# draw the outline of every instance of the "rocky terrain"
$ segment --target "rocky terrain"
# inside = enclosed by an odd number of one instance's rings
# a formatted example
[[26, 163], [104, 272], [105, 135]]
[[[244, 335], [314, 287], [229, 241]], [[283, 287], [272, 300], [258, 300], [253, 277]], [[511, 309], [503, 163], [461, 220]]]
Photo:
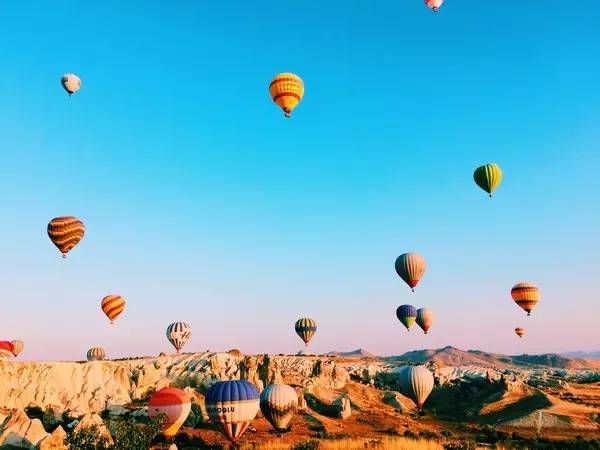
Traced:
[[[315, 356], [295, 356], [244, 355], [239, 352], [186, 354], [110, 361], [82, 362], [0, 362], [0, 444], [26, 448], [61, 448], [64, 435], [72, 429], [96, 422], [102, 426], [129, 416], [142, 420], [147, 416], [146, 405], [148, 395], [168, 385], [187, 389], [196, 404], [183, 430], [187, 438], [208, 445], [224, 441], [221, 435], [207, 423], [203, 395], [207, 388], [219, 379], [248, 379], [260, 390], [270, 383], [288, 383], [297, 390], [302, 410], [292, 421], [293, 431], [282, 436], [274, 435], [265, 419], [257, 418], [244, 437], [245, 442], [295, 442], [310, 437], [348, 436], [353, 437], [392, 436], [416, 434], [459, 437], [475, 433], [483, 426], [510, 433], [516, 431], [526, 436], [541, 432], [558, 437], [600, 436], [600, 371], [593, 361], [551, 356], [508, 356], [449, 348], [412, 352], [397, 357], [378, 358], [362, 351]], [[399, 393], [394, 368], [407, 363], [425, 363], [432, 371], [437, 385], [425, 406], [425, 416], [419, 417], [411, 400]]]

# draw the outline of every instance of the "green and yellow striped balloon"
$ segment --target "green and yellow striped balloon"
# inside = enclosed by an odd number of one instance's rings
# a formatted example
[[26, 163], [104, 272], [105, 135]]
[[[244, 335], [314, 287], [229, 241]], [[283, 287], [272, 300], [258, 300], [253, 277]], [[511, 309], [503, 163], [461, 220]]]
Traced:
[[497, 188], [501, 184], [503, 175], [501, 169], [497, 163], [490, 163], [479, 167], [475, 170], [473, 176], [476, 183], [479, 187], [488, 193], [491, 198], [492, 194]]
[[298, 335], [305, 343], [306, 346], [308, 343], [316, 332], [317, 330], [317, 324], [313, 319], [309, 318], [302, 318], [297, 320], [295, 324], [295, 330]]

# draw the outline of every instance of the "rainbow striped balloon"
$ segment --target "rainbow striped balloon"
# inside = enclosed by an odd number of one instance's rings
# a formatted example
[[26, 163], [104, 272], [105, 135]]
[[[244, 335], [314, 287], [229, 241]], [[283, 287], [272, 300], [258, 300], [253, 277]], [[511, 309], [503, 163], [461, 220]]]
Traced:
[[243, 380], [232, 380], [228, 381], [220, 381], [210, 387], [205, 396], [205, 405], [207, 413], [214, 424], [218, 426], [223, 433], [230, 441], [234, 443], [238, 441], [256, 415], [259, 409], [259, 394], [255, 386], [250, 382]]
[[53, 219], [48, 223], [47, 232], [50, 239], [63, 255], [63, 258], [66, 258], [66, 254], [81, 241], [85, 233], [85, 226], [81, 220], [72, 216], [62, 216]]
[[118, 295], [108, 295], [102, 299], [101, 304], [101, 308], [104, 313], [109, 319], [111, 324], [115, 322], [114, 321], [124, 310], [126, 306], [126, 302], [124, 298]]
[[162, 433], [166, 439], [172, 439], [176, 434], [187, 418], [191, 410], [191, 398], [185, 391], [175, 388], [163, 388], [156, 392], [149, 401], [148, 406], [148, 414], [151, 419], [161, 414], [165, 414], [166, 419], [163, 425], [163, 429]]
[[274, 77], [269, 86], [269, 91], [272, 99], [284, 112], [285, 117], [290, 117], [293, 109], [298, 105], [302, 98], [304, 93], [304, 87], [302, 79], [298, 76], [292, 73], [280, 73]]
[[295, 326], [295, 330], [299, 337], [304, 341], [305, 345], [307, 345], [317, 331], [317, 324], [313, 319], [309, 318], [301, 318], [296, 321]]

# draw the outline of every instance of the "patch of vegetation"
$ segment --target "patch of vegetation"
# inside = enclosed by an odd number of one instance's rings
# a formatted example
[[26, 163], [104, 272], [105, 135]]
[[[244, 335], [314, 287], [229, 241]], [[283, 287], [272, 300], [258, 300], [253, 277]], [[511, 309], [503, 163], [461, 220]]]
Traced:
[[315, 450], [319, 449], [320, 444], [318, 440], [310, 440], [302, 441], [294, 445], [293, 450]]
[[83, 428], [74, 432], [67, 436], [65, 443], [69, 449], [76, 450], [107, 450], [110, 448], [107, 437], [101, 435], [97, 425], [91, 425], [93, 426]]
[[417, 437], [417, 435], [411, 431], [410, 430], [406, 430], [403, 435], [403, 436], [407, 438], [416, 439]]
[[478, 445], [474, 442], [470, 441], [463, 441], [465, 442], [449, 443], [444, 445], [444, 449], [447, 450], [476, 450]]
[[419, 432], [419, 436], [426, 439], [435, 439], [438, 437], [436, 432], [433, 432], [428, 430], [424, 430], [424, 431]]

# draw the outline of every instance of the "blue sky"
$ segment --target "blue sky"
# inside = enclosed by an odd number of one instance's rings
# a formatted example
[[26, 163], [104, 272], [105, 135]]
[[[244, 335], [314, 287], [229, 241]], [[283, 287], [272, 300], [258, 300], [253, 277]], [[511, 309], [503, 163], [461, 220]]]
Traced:
[[[600, 162], [600, 68], [598, 58], [600, 7], [593, 2], [492, 2], [447, 0], [439, 14], [433, 14], [418, 0], [356, 2], [276, 1], [240, 2], [14, 2], [4, 5], [0, 25], [0, 149], [2, 278], [3, 288], [2, 339], [25, 339], [25, 359], [81, 359], [89, 346], [103, 345], [110, 356], [153, 354], [171, 349], [163, 334], [170, 321], [188, 320], [194, 331], [186, 350], [241, 348], [245, 352], [295, 352], [303, 346], [291, 328], [298, 317], [311, 316], [320, 326], [311, 346], [314, 351], [361, 348], [384, 354], [448, 345], [511, 353], [597, 349], [600, 252], [597, 166]], [[77, 215], [88, 225], [86, 237], [64, 262], [46, 237], [45, 224], [57, 215]], [[288, 121], [267, 96], [271, 76], [283, 71], [297, 72], [305, 81], [305, 98]], [[414, 295], [394, 273], [393, 260], [404, 251], [418, 251], [428, 260], [428, 270]], [[395, 317], [396, 306], [405, 303], [434, 308], [437, 319], [428, 337], [416, 330], [407, 334]], [[492, 201], [472, 183], [473, 168], [492, 160], [502, 165], [506, 179]], [[510, 286], [524, 279], [538, 283], [543, 298], [530, 319], [511, 302]], [[100, 298], [112, 292], [124, 295], [128, 309], [111, 328], [99, 309]], [[70, 100], [58, 83], [64, 72], [79, 73], [84, 84]], [[518, 341], [512, 331], [516, 325], [528, 328], [528, 338]]]

